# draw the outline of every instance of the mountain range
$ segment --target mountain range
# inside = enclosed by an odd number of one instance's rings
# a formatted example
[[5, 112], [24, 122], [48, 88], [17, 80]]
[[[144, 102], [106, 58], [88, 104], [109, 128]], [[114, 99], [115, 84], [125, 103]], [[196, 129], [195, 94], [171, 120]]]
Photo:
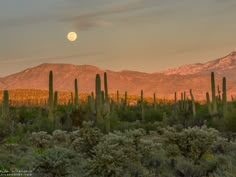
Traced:
[[79, 92], [82, 93], [89, 93], [95, 90], [95, 76], [98, 72], [102, 77], [104, 72], [107, 72], [109, 88], [110, 93], [114, 93], [118, 90], [122, 93], [127, 92], [132, 95], [139, 95], [141, 90], [143, 88], [145, 96], [151, 96], [155, 92], [158, 97], [165, 98], [173, 98], [174, 92], [177, 92], [180, 96], [180, 92], [186, 91], [188, 93], [189, 89], [192, 89], [196, 100], [205, 99], [205, 95], [208, 90], [209, 93], [211, 89], [210, 80], [210, 75], [213, 70], [215, 73], [216, 83], [221, 89], [222, 77], [227, 77], [227, 86], [228, 98], [232, 95], [236, 97], [236, 51], [234, 51], [224, 57], [204, 63], [191, 64], [165, 70], [161, 72], [152, 73], [148, 73], [126, 70], [117, 72], [109, 70], [103, 70], [97, 67], [89, 65], [54, 64], [45, 63], [5, 77], [0, 78], [0, 89], [6, 89], [10, 90], [15, 89], [37, 89], [48, 90], [48, 79], [49, 71], [52, 70], [54, 77], [54, 89], [60, 91], [73, 91], [74, 87], [74, 79], [78, 78]]

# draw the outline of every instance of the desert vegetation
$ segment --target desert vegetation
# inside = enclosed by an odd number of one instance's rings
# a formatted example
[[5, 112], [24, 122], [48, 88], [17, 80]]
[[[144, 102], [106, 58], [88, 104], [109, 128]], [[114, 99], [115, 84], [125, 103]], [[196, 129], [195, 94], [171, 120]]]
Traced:
[[216, 89], [214, 72], [211, 73], [211, 93], [206, 92], [206, 102], [200, 104], [195, 100], [194, 91], [190, 88], [189, 92], [173, 93], [173, 101], [164, 101], [156, 97], [159, 93], [154, 93], [152, 99], [145, 99], [145, 92], [140, 89], [140, 96], [133, 98], [127, 92], [123, 93], [110, 94], [106, 72], [101, 80], [99, 73], [95, 77], [95, 92], [88, 94], [80, 94], [79, 80], [74, 79], [74, 93], [56, 91], [53, 87], [53, 72], [50, 71], [49, 76], [48, 91], [18, 91], [22, 94], [5, 90], [1, 92], [2, 99], [0, 125], [0, 176], [15, 176], [14, 173], [21, 173], [21, 176], [75, 177], [235, 177], [236, 171], [236, 104], [234, 100], [227, 99], [227, 87], [226, 78], [222, 78], [222, 91]]

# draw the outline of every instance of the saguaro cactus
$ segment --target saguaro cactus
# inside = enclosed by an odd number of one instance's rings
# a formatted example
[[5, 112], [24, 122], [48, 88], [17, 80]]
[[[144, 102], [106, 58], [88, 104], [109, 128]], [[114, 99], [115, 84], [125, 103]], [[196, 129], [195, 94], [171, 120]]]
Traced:
[[119, 92], [117, 89], [117, 95], [116, 93], [117, 101], [117, 105], [121, 104], [120, 103], [120, 99]]
[[212, 96], [212, 105], [213, 111], [212, 109], [213, 113], [213, 114], [217, 113], [217, 107], [216, 100], [215, 85], [215, 79], [214, 72], [211, 72], [211, 82]]
[[90, 94], [87, 98], [88, 100], [89, 109], [93, 114], [95, 111], [95, 103], [93, 98]]
[[157, 109], [156, 98], [156, 94], [154, 92], [153, 99], [153, 105], [155, 111]]
[[107, 74], [105, 71], [104, 76], [104, 85], [105, 97], [105, 101], [109, 101], [108, 87], [107, 80]]
[[74, 89], [75, 93], [74, 102], [75, 108], [77, 109], [79, 104], [79, 100], [78, 87], [77, 79], [75, 79], [74, 82]]
[[220, 87], [221, 86], [217, 85], [218, 95], [217, 101], [218, 103], [221, 102], [221, 94]]
[[144, 101], [143, 90], [141, 90], [141, 111], [142, 121], [144, 122], [145, 121], [144, 110]]
[[3, 94], [2, 109], [2, 119], [8, 119], [9, 117], [9, 95], [8, 90], [4, 90]]
[[103, 117], [105, 120], [105, 129], [107, 133], [110, 131], [110, 109], [111, 109], [109, 97], [108, 88], [107, 74], [105, 71], [104, 76], [104, 90], [103, 94], [104, 92], [103, 96], [104, 94], [103, 109], [102, 107], [103, 111]]
[[192, 91], [192, 89], [190, 89], [190, 93], [192, 105], [192, 110], [194, 118], [196, 115], [196, 110], [194, 97]]
[[49, 119], [53, 119], [54, 115], [53, 114], [53, 106], [54, 102], [53, 93], [54, 95], [53, 88], [53, 73], [54, 72], [50, 71], [49, 76], [49, 92], [48, 103], [49, 113], [48, 115]]
[[103, 90], [101, 90], [101, 94], [102, 104], [106, 103], [105, 102], [105, 94]]
[[177, 92], [175, 92], [174, 95], [174, 100], [176, 104], [177, 102]]
[[94, 93], [95, 92], [91, 92], [91, 96], [93, 100], [95, 100]]
[[211, 116], [212, 112], [212, 109], [210, 99], [209, 93], [207, 91], [206, 93], [206, 97], [208, 109], [208, 112]]
[[97, 122], [101, 121], [102, 119], [102, 101], [101, 86], [101, 79], [99, 74], [97, 74], [96, 77], [95, 85], [96, 89], [95, 87], [96, 93], [96, 112]]
[[183, 100], [183, 107], [184, 111], [188, 111], [187, 108], [188, 105], [186, 104], [188, 104], [186, 94], [185, 90], [183, 93], [184, 102]]
[[222, 84], [223, 93], [222, 94], [223, 106], [223, 110], [225, 114], [227, 110], [227, 100], [226, 85], [226, 79], [227, 78], [223, 77]]
[[69, 103], [70, 106], [73, 106], [74, 102], [74, 98], [73, 93], [72, 91], [70, 95], [71, 99], [70, 97], [68, 104]]
[[102, 111], [103, 115], [103, 119], [105, 120], [105, 130], [108, 134], [110, 130], [110, 108], [109, 99], [107, 102], [106, 100], [103, 106], [103, 113]]
[[181, 102], [180, 106], [180, 110], [184, 110], [184, 94], [185, 93], [181, 92], [181, 99], [180, 104]]
[[58, 91], [55, 91], [54, 96], [54, 110], [58, 109], [57, 108], [58, 102]]
[[127, 99], [127, 91], [125, 91], [124, 104], [125, 108], [126, 107], [128, 102]]

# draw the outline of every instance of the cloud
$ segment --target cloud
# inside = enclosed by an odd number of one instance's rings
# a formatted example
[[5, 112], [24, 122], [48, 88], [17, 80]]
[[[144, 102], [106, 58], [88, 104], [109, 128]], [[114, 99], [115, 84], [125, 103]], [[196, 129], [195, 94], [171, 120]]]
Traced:
[[129, 1], [124, 4], [115, 5], [111, 7], [99, 11], [95, 11], [88, 13], [81, 14], [70, 18], [65, 18], [64, 21], [72, 22], [78, 30], [82, 31], [83, 30], [89, 30], [94, 28], [103, 27], [107, 27], [111, 26], [113, 22], [114, 21], [109, 18], [111, 17], [123, 15], [126, 15], [133, 12], [144, 9], [146, 7], [144, 3], [145, 2], [149, 1], [150, 0], [143, 1], [145, 0], [131, 0], [133, 1]]
[[34, 57], [24, 57], [20, 58], [8, 59], [0, 58], [0, 63], [3, 64], [17, 63], [37, 61], [49, 62], [54, 61], [56, 62], [62, 60], [64, 61], [70, 59], [74, 59], [80, 57], [89, 57], [101, 55], [103, 54], [103, 52], [95, 51], [89, 51], [91, 52], [77, 53], [79, 54], [64, 55], [48, 57], [42, 57], [31, 59]]
[[[45, 3], [45, 7], [50, 6], [46, 8], [43, 8], [43, 12], [39, 9], [34, 11], [33, 15], [31, 10], [22, 17], [22, 14], [16, 15], [8, 19], [0, 18], [0, 24], [1, 28], [20, 26], [31, 25], [42, 23], [47, 23], [62, 22], [60, 21], [71, 23], [80, 31], [85, 30], [89, 30], [95, 28], [101, 28], [112, 26], [116, 22], [130, 23], [133, 19], [136, 22], [143, 21], [141, 22], [149, 21], [148, 13], [150, 17], [150, 12], [146, 12], [146, 14], [138, 13], [147, 8], [162, 7], [155, 9], [155, 17], [162, 17], [163, 15], [167, 15], [172, 14], [176, 11], [180, 12], [175, 5], [171, 5], [170, 1], [160, 0], [139, 0], [105, 1], [99, 1], [99, 3], [95, 0], [53, 0], [50, 2]], [[236, 2], [235, 0], [206, 0], [206, 3], [211, 4], [214, 8], [210, 11], [214, 11], [213, 15], [217, 15], [221, 13], [234, 13]], [[79, 13], [81, 9], [84, 9], [83, 5], [87, 3], [89, 5], [88, 7], [94, 11], [89, 12]], [[73, 6], [75, 11], [76, 10], [72, 16], [71, 9]], [[95, 6], [100, 5], [100, 10], [96, 10]], [[32, 7], [35, 8], [38, 6], [31, 2]], [[202, 15], [209, 15], [209, 11], [207, 11]], [[189, 2], [188, 4], [194, 4], [188, 1], [179, 2], [182, 3]], [[171, 0], [174, 2], [175, 0]]]
[[2, 20], [0, 22], [1, 27], [8, 27], [23, 26], [27, 25], [38, 24], [43, 22], [47, 22], [52, 21], [50, 20], [52, 19], [47, 16], [30, 16], [32, 17], [22, 18], [24, 17], [20, 18], [22, 17], [12, 19]]
[[75, 18], [71, 20], [70, 21], [75, 25], [76, 29], [78, 29], [80, 31], [87, 30], [98, 27], [108, 27], [112, 25], [112, 22], [111, 22], [107, 20], [95, 18], [85, 17], [77, 17], [75, 20]]
[[60, 5], [62, 6], [57, 5], [50, 7], [49, 10], [42, 13], [38, 10], [33, 14], [27, 13], [23, 15], [22, 14], [6, 19], [0, 18], [0, 24], [2, 28], [5, 28], [19, 26], [31, 25], [48, 22], [50, 23], [63, 21], [64, 22], [68, 22], [74, 24], [77, 29], [82, 30], [87, 30], [98, 27], [108, 27], [112, 25], [112, 20], [107, 18], [112, 16], [117, 15], [127, 14], [144, 8], [144, 2], [153, 1], [151, 0], [128, 0], [124, 3], [119, 3], [121, 2], [103, 4], [102, 2], [100, 5], [103, 10], [95, 10], [93, 5], [91, 7], [94, 11], [72, 16], [69, 9], [66, 8], [66, 4], [77, 7], [78, 4], [78, 10], [81, 9], [81, 1], [68, 0]]

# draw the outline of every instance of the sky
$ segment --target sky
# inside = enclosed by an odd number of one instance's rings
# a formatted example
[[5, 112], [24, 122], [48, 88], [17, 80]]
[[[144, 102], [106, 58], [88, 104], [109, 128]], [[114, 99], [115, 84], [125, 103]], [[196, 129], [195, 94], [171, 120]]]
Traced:
[[[125, 70], [134, 70], [146, 72], [157, 72], [168, 68], [177, 67], [186, 64], [205, 62], [224, 56], [236, 49], [236, 0], [118, 0], [17, 0], [0, 0], [0, 77], [15, 73], [27, 68], [36, 66], [43, 63], [67, 63], [79, 65], [86, 64], [97, 66], [103, 69], [108, 69], [116, 71]], [[74, 30], [78, 35], [78, 39], [74, 42], [69, 42], [66, 37], [67, 33]]]

